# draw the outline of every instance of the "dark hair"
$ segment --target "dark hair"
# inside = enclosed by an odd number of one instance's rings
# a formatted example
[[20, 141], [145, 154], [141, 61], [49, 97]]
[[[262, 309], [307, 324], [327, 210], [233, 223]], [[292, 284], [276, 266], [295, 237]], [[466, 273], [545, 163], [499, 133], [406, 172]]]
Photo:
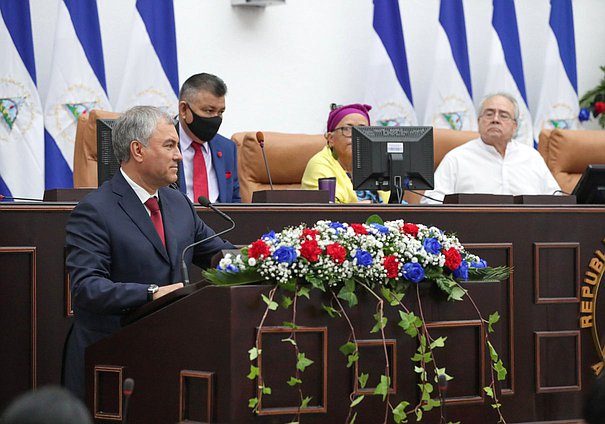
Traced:
[[602, 373], [594, 383], [585, 400], [583, 414], [584, 421], [589, 424], [600, 424], [605, 423], [605, 378]]
[[15, 399], [8, 407], [0, 419], [0, 423], [5, 424], [92, 424], [92, 419], [84, 404], [72, 394], [63, 388], [56, 386], [48, 386], [35, 391], [29, 392], [22, 395]]
[[179, 100], [189, 102], [193, 96], [202, 91], [206, 91], [217, 97], [224, 97], [227, 92], [227, 87], [224, 81], [220, 78], [214, 75], [206, 73], [201, 73], [190, 76], [182, 85], [179, 96]]

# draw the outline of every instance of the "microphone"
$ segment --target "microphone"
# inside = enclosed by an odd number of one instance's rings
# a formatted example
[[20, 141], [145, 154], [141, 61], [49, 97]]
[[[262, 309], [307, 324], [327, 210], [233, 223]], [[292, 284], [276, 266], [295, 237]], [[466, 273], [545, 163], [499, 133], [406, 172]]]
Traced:
[[439, 395], [441, 403], [442, 417], [442, 422], [447, 424], [446, 405], [446, 397], [448, 386], [448, 382], [446, 374], [439, 374], [438, 379], [438, 385]]
[[269, 167], [264, 148], [264, 136], [263, 132], [259, 131], [257, 132], [256, 133], [256, 139], [259, 144], [260, 145], [263, 156], [264, 162], [266, 169], [268, 177], [271, 190], [273, 190], [273, 186], [271, 177]]
[[0, 193], [0, 202], [7, 200], [11, 201], [16, 200], [28, 201], [35, 202], [44, 202], [44, 200], [42, 199], [26, 198], [18, 197], [14, 197], [2, 195]]
[[124, 402], [122, 418], [122, 424], [128, 423], [127, 422], [128, 411], [129, 405], [129, 400], [134, 390], [134, 379], [130, 378], [126, 378], [123, 383], [123, 389], [122, 391]]
[[218, 214], [226, 220], [231, 223], [230, 227], [220, 232], [214, 234], [201, 240], [195, 242], [189, 245], [182, 251], [181, 260], [181, 269], [183, 277], [183, 284], [186, 286], [190, 284], [188, 270], [187, 266], [185, 262], [185, 255], [188, 250], [196, 246], [228, 232], [235, 228], [236, 225], [232, 218], [212, 205], [210, 201], [204, 196], [200, 196], [197, 201], [203, 206], [209, 208]]

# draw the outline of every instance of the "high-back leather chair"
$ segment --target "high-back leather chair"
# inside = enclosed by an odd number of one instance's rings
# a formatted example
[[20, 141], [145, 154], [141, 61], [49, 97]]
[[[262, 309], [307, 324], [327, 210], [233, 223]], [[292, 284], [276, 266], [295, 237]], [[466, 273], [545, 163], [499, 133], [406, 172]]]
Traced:
[[[265, 132], [265, 151], [269, 165], [274, 188], [278, 189], [295, 188], [300, 188], [300, 182], [309, 159], [326, 145], [326, 140], [322, 134], [293, 134], [270, 132]], [[250, 202], [254, 191], [269, 189], [269, 180], [266, 172], [261, 149], [257, 141], [255, 132], [241, 132], [233, 135], [231, 139], [236, 143], [237, 148], [238, 170], [242, 202]], [[444, 155], [452, 149], [470, 140], [479, 136], [476, 132], [441, 129], [434, 129], [434, 158], [435, 168], [439, 165]], [[419, 203], [420, 196], [407, 191], [403, 199], [413, 204]]]
[[605, 164], [605, 131], [575, 130], [554, 129], [552, 130], [542, 130], [539, 136], [539, 142], [538, 149], [558, 184], [564, 192], [571, 193], [588, 165], [593, 164]]
[[74, 150], [74, 159], [73, 172], [74, 188], [94, 188], [98, 187], [97, 161], [97, 136], [96, 123], [97, 119], [115, 119], [121, 115], [116, 112], [112, 112], [94, 109], [87, 114], [81, 114], [78, 120]]
[[[293, 134], [273, 132], [264, 132], [264, 147], [274, 188], [278, 189], [299, 188], [303, 174], [309, 159], [326, 145], [326, 140], [323, 135]], [[238, 175], [240, 184], [240, 195], [244, 203], [250, 203], [254, 191], [266, 190], [270, 188], [269, 180], [264, 163], [261, 147], [256, 139], [256, 132], [241, 132], [234, 134], [231, 138], [235, 143], [237, 147]]]

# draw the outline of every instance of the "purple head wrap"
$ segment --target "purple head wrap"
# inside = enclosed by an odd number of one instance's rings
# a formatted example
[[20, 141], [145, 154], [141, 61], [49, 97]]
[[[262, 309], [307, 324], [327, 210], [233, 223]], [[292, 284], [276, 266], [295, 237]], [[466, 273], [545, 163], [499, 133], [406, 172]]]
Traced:
[[350, 105], [345, 105], [333, 110], [329, 114], [327, 124], [327, 131], [331, 133], [345, 116], [356, 113], [365, 116], [369, 123], [370, 122], [369, 111], [373, 108], [369, 105], [363, 104], [348, 104]]

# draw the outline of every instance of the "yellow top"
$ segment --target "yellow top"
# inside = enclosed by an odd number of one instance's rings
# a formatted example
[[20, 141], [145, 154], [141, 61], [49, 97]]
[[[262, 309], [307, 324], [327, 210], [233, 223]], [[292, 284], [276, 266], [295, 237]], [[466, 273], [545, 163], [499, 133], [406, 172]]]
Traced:
[[[336, 177], [335, 203], [357, 203], [358, 199], [350, 178], [340, 164], [334, 157], [330, 148], [326, 145], [325, 147], [311, 158], [307, 164], [302, 178], [301, 185], [302, 189], [307, 189], [318, 190], [318, 178]], [[384, 203], [388, 203], [389, 196], [389, 192], [378, 191], [378, 192]]]

